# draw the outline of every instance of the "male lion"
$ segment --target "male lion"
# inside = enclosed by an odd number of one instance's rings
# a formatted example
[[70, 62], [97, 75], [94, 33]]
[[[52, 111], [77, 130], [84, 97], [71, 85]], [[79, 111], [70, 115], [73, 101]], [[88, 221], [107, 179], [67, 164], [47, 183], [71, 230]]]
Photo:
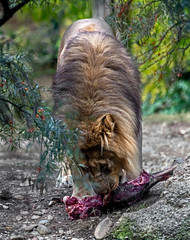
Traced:
[[117, 188], [119, 183], [137, 177], [141, 169], [141, 112], [140, 80], [139, 73], [135, 65], [130, 56], [122, 45], [114, 36], [111, 29], [103, 20], [97, 19], [85, 19], [74, 22], [66, 31], [62, 39], [58, 55], [57, 70], [54, 78], [53, 85], [55, 108], [58, 112], [59, 118], [67, 122], [68, 126], [74, 128], [78, 128], [82, 136], [78, 144], [83, 155], [81, 163], [86, 166], [82, 171], [82, 182], [79, 178], [80, 173], [76, 170], [72, 172], [73, 178], [73, 196], [81, 197], [107, 193]]

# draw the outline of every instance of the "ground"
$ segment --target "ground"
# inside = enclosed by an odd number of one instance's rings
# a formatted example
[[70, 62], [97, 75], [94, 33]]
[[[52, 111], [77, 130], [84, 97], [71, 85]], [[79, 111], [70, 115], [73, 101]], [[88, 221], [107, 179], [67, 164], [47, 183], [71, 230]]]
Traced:
[[[187, 181], [183, 181], [184, 178], [190, 179], [190, 175], [185, 171], [190, 167], [186, 162], [185, 168], [177, 170], [174, 177], [166, 183], [172, 188], [167, 187], [165, 183], [160, 183], [156, 186], [152, 188], [148, 196], [138, 203], [129, 208], [122, 209], [118, 211], [110, 212], [99, 217], [94, 217], [84, 221], [82, 220], [71, 221], [64, 208], [64, 204], [52, 202], [52, 198], [57, 197], [61, 198], [71, 193], [71, 188], [61, 188], [59, 189], [55, 187], [55, 180], [51, 178], [47, 182], [48, 190], [41, 196], [40, 191], [30, 185], [30, 179], [34, 180], [37, 175], [37, 166], [39, 162], [39, 154], [34, 149], [26, 154], [23, 149], [15, 152], [9, 152], [2, 143], [0, 154], [0, 239], [4, 240], [13, 239], [41, 240], [46, 239], [54, 240], [65, 239], [81, 239], [85, 240], [94, 239], [94, 231], [97, 225], [108, 216], [112, 223], [109, 232], [113, 231], [118, 222], [125, 218], [129, 219], [137, 225], [141, 231], [152, 231], [158, 235], [157, 239], [175, 239], [172, 236], [173, 228], [179, 225], [178, 220], [183, 227], [183, 230], [187, 232], [190, 226], [189, 221], [190, 217], [188, 212], [190, 199], [189, 193], [186, 188], [188, 188]], [[190, 154], [190, 121], [173, 118], [169, 120], [165, 118], [156, 117], [153, 119], [146, 119], [143, 124], [143, 168], [149, 172], [159, 171], [171, 165], [174, 159], [180, 160], [187, 158]], [[169, 222], [168, 227], [164, 227], [163, 216], [166, 218], [169, 213], [167, 223]], [[121, 239], [137, 239], [137, 237], [126, 237]], [[112, 239], [111, 233], [105, 239]], [[141, 239], [154, 239], [149, 237]], [[189, 238], [182, 237], [184, 240]], [[145, 222], [149, 219], [148, 223]]]

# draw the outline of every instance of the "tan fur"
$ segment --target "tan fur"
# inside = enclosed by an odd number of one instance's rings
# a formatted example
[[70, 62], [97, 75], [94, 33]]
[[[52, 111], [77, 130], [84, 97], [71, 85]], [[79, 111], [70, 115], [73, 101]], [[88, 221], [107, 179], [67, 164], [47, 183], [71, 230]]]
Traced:
[[[81, 129], [81, 137], [79, 143], [80, 148], [84, 156], [82, 161], [88, 168], [88, 175], [91, 184], [96, 193], [103, 193], [108, 192], [116, 188], [119, 184], [119, 180], [123, 175], [123, 169], [128, 179], [136, 178], [139, 173], [141, 168], [141, 122], [140, 99], [140, 81], [139, 74], [133, 62], [125, 49], [113, 35], [107, 24], [101, 20], [91, 19], [76, 22], [69, 29], [64, 36], [60, 47], [57, 70], [54, 80], [53, 85], [55, 104], [55, 109], [59, 109], [58, 115], [62, 120], [67, 122], [70, 127]], [[69, 112], [71, 118], [65, 117]], [[73, 195], [81, 195], [81, 189], [80, 192]], [[73, 28], [78, 30], [73, 32]]]

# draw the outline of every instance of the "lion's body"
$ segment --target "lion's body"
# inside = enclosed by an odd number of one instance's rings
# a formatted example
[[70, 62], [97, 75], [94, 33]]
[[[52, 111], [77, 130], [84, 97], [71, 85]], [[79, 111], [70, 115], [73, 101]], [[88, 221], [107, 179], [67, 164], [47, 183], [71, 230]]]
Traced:
[[[84, 155], [82, 162], [88, 167], [90, 181], [96, 193], [102, 193], [114, 189], [118, 185], [121, 172], [125, 172], [128, 179], [134, 178], [139, 174], [141, 165], [141, 138], [140, 79], [138, 71], [125, 49], [117, 39], [113, 36], [110, 28], [103, 20], [93, 19], [76, 21], [66, 32], [63, 37], [59, 52], [57, 70], [53, 83], [54, 95], [56, 110], [59, 106], [59, 116], [63, 121], [67, 121], [70, 127], [79, 128], [83, 134], [79, 146]], [[64, 117], [69, 113], [73, 118], [67, 119]], [[101, 166], [106, 164], [105, 171]]]

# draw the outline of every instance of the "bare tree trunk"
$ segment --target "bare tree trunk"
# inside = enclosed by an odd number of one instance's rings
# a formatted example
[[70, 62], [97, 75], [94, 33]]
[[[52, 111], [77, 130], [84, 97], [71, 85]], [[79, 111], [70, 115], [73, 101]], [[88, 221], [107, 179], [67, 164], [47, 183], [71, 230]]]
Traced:
[[107, 16], [111, 13], [112, 9], [111, 11], [111, 7], [110, 5], [113, 0], [92, 0], [92, 12], [93, 18], [103, 18]]

